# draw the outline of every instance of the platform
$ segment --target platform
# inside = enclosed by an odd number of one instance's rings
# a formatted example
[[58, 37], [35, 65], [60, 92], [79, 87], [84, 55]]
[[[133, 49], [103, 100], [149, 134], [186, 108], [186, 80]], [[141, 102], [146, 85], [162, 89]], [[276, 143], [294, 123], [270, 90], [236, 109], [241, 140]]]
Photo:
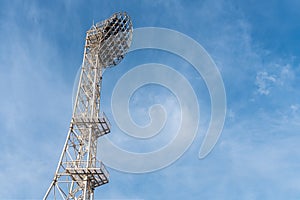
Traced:
[[109, 182], [108, 177], [109, 179], [109, 174], [102, 162], [98, 161], [98, 166], [94, 167], [81, 167], [82, 165], [79, 167], [74, 166], [74, 165], [76, 161], [68, 163], [66, 170], [67, 173], [71, 176], [73, 180], [79, 183], [80, 182], [82, 182], [88, 179], [90, 182], [92, 188], [95, 188], [101, 185], [105, 184]]

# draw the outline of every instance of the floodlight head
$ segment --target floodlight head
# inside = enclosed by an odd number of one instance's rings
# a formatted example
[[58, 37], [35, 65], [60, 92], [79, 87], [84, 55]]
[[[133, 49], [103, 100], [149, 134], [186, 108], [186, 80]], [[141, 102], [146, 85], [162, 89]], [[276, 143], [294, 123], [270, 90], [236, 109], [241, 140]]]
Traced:
[[88, 30], [87, 35], [87, 45], [90, 51], [94, 51], [98, 56], [101, 63], [101, 66], [105, 68], [114, 66], [118, 64], [124, 57], [128, 50], [131, 44], [132, 38], [132, 23], [130, 18], [126, 12], [120, 12], [114, 14], [109, 18], [94, 25]]

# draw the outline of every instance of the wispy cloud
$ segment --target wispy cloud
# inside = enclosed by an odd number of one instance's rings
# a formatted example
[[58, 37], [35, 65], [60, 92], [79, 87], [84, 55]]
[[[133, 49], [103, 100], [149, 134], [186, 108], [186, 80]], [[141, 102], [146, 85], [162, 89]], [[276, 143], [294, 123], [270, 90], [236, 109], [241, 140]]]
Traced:
[[270, 88], [274, 82], [275, 84], [276, 82], [276, 77], [274, 75], [270, 75], [266, 72], [258, 72], [256, 78], [255, 84], [256, 84], [258, 88], [258, 92], [259, 94], [268, 95], [270, 92]]
[[[63, 144], [63, 140], [65, 136], [64, 132], [69, 123], [66, 120], [70, 118], [70, 102], [71, 92], [61, 73], [62, 62], [58, 60], [59, 56], [55, 46], [43, 33], [43, 26], [41, 26], [42, 13], [35, 4], [28, 3], [12, 3], [12, 7], [8, 6], [1, 16], [1, 34], [2, 38], [1, 42], [2, 46], [0, 51], [1, 55], [1, 72], [0, 76], [1, 104], [0, 114], [1, 124], [1, 136], [0, 143], [2, 152], [0, 156], [1, 164], [1, 170], [0, 175], [1, 179], [6, 180], [9, 173], [11, 180], [0, 183], [0, 198], [7, 199], [41, 198], [43, 191], [37, 190], [33, 186], [40, 185], [45, 176], [49, 178], [46, 182], [50, 182], [53, 172], [49, 173], [47, 168], [51, 166], [54, 170], [56, 163], [49, 163], [48, 159], [52, 160], [52, 157], [58, 157], [59, 153], [53, 146], [57, 144]], [[24, 10], [27, 14], [21, 24], [18, 17], [23, 15]], [[59, 111], [64, 109], [66, 112]], [[60, 137], [61, 142], [57, 140]], [[18, 191], [13, 193], [10, 191]]]
[[272, 88], [276, 91], [278, 91], [278, 88], [284, 88], [288, 90], [289, 90], [291, 85], [290, 85], [294, 80], [294, 71], [290, 65], [291, 64], [280, 65], [282, 64], [270, 64], [272, 65], [267, 67], [270, 72], [265, 71], [261, 71], [257, 72], [255, 83], [257, 87], [257, 93], [263, 95], [269, 95], [272, 90]]

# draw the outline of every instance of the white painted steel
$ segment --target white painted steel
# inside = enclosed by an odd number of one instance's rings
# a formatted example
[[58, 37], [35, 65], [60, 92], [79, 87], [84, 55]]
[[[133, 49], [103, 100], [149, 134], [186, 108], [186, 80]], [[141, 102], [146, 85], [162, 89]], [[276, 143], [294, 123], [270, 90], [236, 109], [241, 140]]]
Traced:
[[94, 198], [94, 189], [99, 186], [108, 183], [109, 175], [102, 162], [97, 159], [97, 138], [110, 132], [110, 125], [104, 113], [100, 114], [100, 95], [103, 69], [117, 65], [124, 57], [130, 46], [132, 38], [132, 23], [130, 18], [124, 11], [113, 15], [109, 18], [92, 26], [87, 32], [84, 50], [83, 62], [72, 117], [68, 134], [53, 180], [43, 199], [65, 199], [90, 200]]

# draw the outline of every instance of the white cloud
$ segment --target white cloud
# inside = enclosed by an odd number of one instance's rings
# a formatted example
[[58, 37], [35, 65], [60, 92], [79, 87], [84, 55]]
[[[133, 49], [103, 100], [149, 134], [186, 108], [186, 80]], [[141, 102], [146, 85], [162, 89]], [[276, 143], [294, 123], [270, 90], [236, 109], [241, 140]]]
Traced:
[[[63, 140], [67, 132], [68, 123], [66, 120], [70, 119], [71, 97], [71, 88], [66, 84], [64, 79], [61, 74], [62, 63], [59, 58], [55, 44], [42, 33], [43, 26], [38, 25], [40, 17], [43, 15], [36, 5], [25, 2], [24, 5], [16, 4], [14, 8], [21, 8], [29, 12], [27, 18], [22, 19], [22, 26], [18, 20], [19, 11], [12, 9], [6, 10], [5, 15], [1, 16], [1, 36], [3, 36], [1, 42], [3, 48], [0, 49], [1, 74], [0, 75], [0, 88], [2, 95], [0, 101], [1, 137], [0, 144], [1, 154], [0, 156], [1, 164], [0, 179], [6, 180], [9, 173], [9, 181], [3, 181], [0, 184], [1, 189], [0, 194], [0, 199], [22, 199], [26, 198], [30, 199], [34, 198], [39, 199], [44, 191], [35, 188], [42, 186], [45, 179], [49, 185], [55, 169], [56, 163], [48, 162], [55, 156], [58, 160], [59, 152], [55, 146], [63, 145]], [[17, 188], [18, 192], [11, 192]]]
[[230, 120], [234, 121], [236, 117], [236, 116], [235, 112], [231, 109], [227, 109], [227, 116]]
[[[275, 60], [268, 64], [266, 68], [267, 70], [262, 71], [258, 71], [256, 75], [255, 85], [257, 86], [257, 93], [261, 95], [269, 95], [273, 89], [277, 91], [279, 88], [290, 89], [290, 85], [294, 80], [295, 76], [294, 71], [291, 66], [290, 64], [281, 64], [282, 61], [279, 61], [279, 63], [275, 63], [278, 62], [278, 61]], [[285, 61], [288, 62], [290, 61]]]
[[299, 110], [300, 106], [299, 104], [292, 104], [290, 107], [293, 113], [295, 113]]
[[256, 78], [255, 84], [256, 84], [258, 88], [258, 92], [259, 94], [268, 95], [273, 84], [274, 83], [276, 82], [276, 76], [272, 75], [270, 75], [266, 72], [258, 72]]

